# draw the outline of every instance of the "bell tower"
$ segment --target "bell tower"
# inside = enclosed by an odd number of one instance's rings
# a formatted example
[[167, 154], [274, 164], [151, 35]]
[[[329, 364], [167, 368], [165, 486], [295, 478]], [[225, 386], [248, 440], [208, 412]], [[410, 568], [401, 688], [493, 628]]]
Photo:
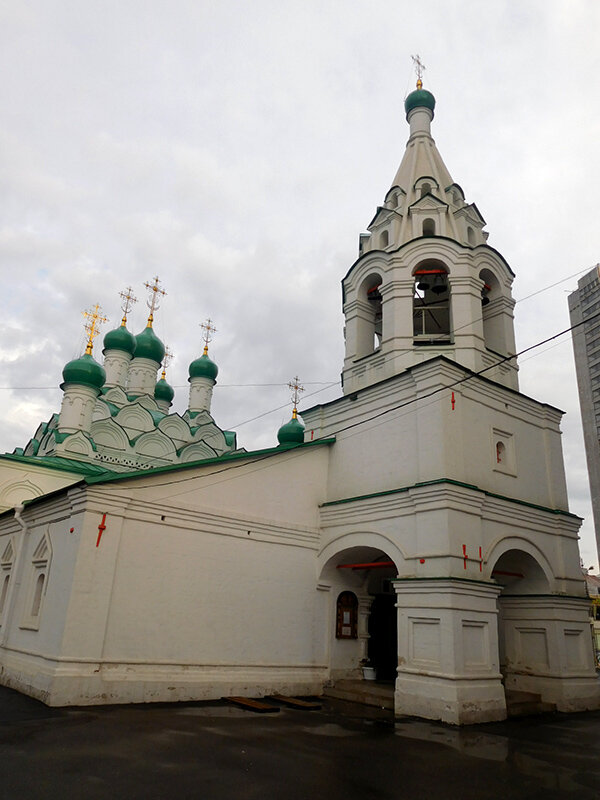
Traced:
[[423, 88], [419, 70], [416, 90], [406, 97], [405, 109], [410, 131], [405, 154], [384, 200], [359, 241], [359, 256], [342, 281], [345, 322], [345, 358], [342, 376], [344, 394], [350, 394], [440, 354], [474, 371], [486, 370], [487, 377], [510, 388], [518, 389], [516, 360], [504, 360], [515, 353], [512, 286], [514, 275], [502, 255], [487, 244], [486, 223], [475, 204], [466, 202], [462, 188], [452, 180], [431, 135], [431, 123], [434, 117], [435, 97]]

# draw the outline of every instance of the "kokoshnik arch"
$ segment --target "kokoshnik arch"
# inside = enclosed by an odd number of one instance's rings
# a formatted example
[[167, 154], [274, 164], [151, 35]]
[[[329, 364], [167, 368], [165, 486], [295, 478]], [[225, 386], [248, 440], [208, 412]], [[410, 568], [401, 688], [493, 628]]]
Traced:
[[560, 410], [519, 393], [513, 322], [512, 272], [502, 255], [488, 245], [484, 219], [450, 175], [430, 134], [436, 99], [419, 83], [404, 103], [410, 131], [404, 156], [385, 198], [359, 242], [359, 256], [342, 281], [345, 339], [343, 397], [302, 411], [279, 430], [277, 447], [251, 453], [237, 447], [234, 433], [220, 430], [209, 412], [218, 367], [205, 353], [191, 364], [189, 406], [184, 415], [170, 413], [173, 391], [159, 371], [165, 348], [152, 330], [153, 304], [147, 328], [135, 338], [124, 324], [104, 338], [104, 367], [89, 352], [65, 366], [62, 409], [40, 427], [26, 447], [0, 460], [0, 681], [54, 705], [207, 699], [229, 694], [322, 693], [325, 685], [360, 676], [360, 664], [368, 657], [382, 680], [394, 681], [396, 712], [464, 724], [506, 717], [506, 691], [531, 691], [563, 712], [600, 706], [577, 540], [581, 520], [569, 512], [560, 437]]

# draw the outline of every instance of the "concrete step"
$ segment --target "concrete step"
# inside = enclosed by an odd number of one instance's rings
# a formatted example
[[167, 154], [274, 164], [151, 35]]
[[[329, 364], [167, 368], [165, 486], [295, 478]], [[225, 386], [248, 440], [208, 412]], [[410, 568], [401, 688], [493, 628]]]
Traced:
[[556, 710], [556, 704], [542, 701], [541, 695], [535, 693], [520, 691], [510, 690], [505, 692], [506, 696], [507, 713], [508, 717], [527, 716], [555, 712]]
[[340, 680], [330, 687], [326, 687], [323, 692], [324, 696], [359, 703], [365, 705], [392, 710], [394, 709], [394, 686], [390, 683], [381, 683], [376, 681], [354, 680]]

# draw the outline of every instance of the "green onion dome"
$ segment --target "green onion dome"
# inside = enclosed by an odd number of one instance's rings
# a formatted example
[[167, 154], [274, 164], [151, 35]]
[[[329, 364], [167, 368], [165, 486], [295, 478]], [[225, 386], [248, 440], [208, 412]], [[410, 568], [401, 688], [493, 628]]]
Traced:
[[218, 367], [205, 352], [202, 356], [192, 362], [189, 366], [189, 380], [198, 377], [204, 377], [209, 378], [215, 381], [218, 374]]
[[133, 334], [123, 324], [118, 328], [108, 332], [105, 336], [103, 342], [103, 354], [110, 350], [120, 350], [133, 355], [136, 348], [136, 340]]
[[104, 369], [91, 355], [87, 353], [79, 358], [71, 361], [66, 364], [62, 373], [64, 383], [70, 383], [84, 385], [99, 389], [104, 385], [106, 378], [106, 374]]
[[154, 396], [156, 400], [165, 401], [168, 403], [171, 403], [174, 397], [174, 390], [166, 380], [165, 378], [161, 378], [155, 385]]
[[161, 340], [155, 334], [152, 327], [148, 326], [139, 334], [135, 338], [135, 357], [148, 359], [160, 364], [163, 360], [165, 353], [165, 347]]
[[304, 442], [304, 426], [297, 417], [293, 417], [290, 421], [279, 428], [277, 436], [280, 445], [295, 444], [299, 444]]
[[414, 108], [421, 107], [425, 107], [431, 110], [433, 116], [436, 101], [432, 93], [423, 89], [417, 89], [408, 95], [405, 101], [405, 110], [407, 116]]

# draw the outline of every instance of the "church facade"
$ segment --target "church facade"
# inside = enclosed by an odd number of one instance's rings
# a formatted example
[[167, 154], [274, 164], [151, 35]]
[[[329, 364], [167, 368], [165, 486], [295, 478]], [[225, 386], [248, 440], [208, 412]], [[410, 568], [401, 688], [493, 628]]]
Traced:
[[507, 690], [531, 692], [565, 712], [600, 707], [600, 686], [595, 674], [586, 592], [579, 565], [578, 532], [581, 520], [569, 511], [561, 446], [560, 410], [519, 393], [513, 324], [512, 272], [502, 255], [488, 245], [484, 218], [451, 177], [430, 134], [436, 100], [420, 84], [404, 103], [410, 130], [406, 151], [391, 187], [359, 243], [359, 256], [342, 281], [345, 322], [343, 397], [302, 411], [279, 430], [277, 447], [250, 453], [238, 448], [234, 433], [220, 430], [211, 415], [210, 396], [218, 371], [206, 352], [190, 365], [190, 404], [184, 416], [169, 413], [173, 394], [164, 377], [156, 381], [165, 349], [152, 330], [153, 303], [147, 330], [133, 338], [124, 324], [104, 338], [104, 367], [92, 358], [93, 324], [87, 354], [65, 366], [62, 410], [41, 426], [25, 448], [0, 459], [0, 682], [56, 705], [209, 699], [228, 695], [321, 694], [326, 685], [361, 675], [361, 665], [370, 664], [380, 679], [395, 682], [395, 712], [461, 724], [505, 718]]

